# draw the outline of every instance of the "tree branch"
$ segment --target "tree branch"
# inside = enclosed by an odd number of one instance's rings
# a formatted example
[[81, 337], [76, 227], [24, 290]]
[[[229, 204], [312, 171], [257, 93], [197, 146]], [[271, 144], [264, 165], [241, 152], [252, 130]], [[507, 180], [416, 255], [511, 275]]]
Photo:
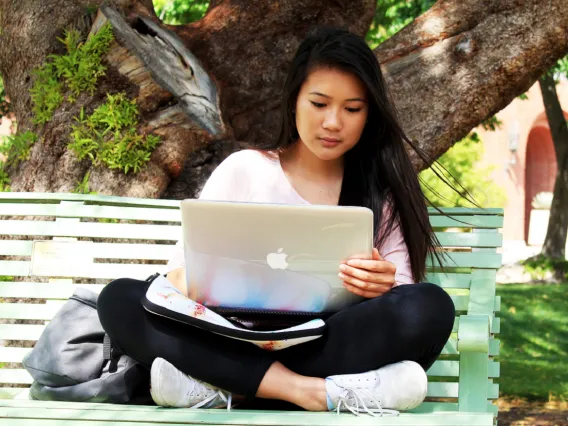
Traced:
[[[433, 7], [374, 51], [383, 66], [405, 130], [432, 158], [436, 158], [468, 133], [483, 120], [490, 117], [505, 107], [515, 98], [530, 88], [540, 75], [568, 52], [568, 8], [565, 0], [551, 0], [544, 3], [538, 0], [517, 1], [509, 0], [498, 1], [476, 0], [468, 1], [440, 0]], [[420, 159], [413, 155], [413, 161], [418, 170], [424, 167]]]
[[135, 22], [134, 28], [128, 24], [118, 12], [109, 6], [103, 5], [100, 9], [112, 24], [116, 38], [142, 61], [151, 74], [152, 78], [175, 97], [183, 111], [197, 123], [214, 135], [218, 135], [224, 131], [221, 121], [217, 98], [217, 89], [214, 83], [202, 66], [200, 62], [184, 45], [177, 35], [144, 16], [140, 16]]

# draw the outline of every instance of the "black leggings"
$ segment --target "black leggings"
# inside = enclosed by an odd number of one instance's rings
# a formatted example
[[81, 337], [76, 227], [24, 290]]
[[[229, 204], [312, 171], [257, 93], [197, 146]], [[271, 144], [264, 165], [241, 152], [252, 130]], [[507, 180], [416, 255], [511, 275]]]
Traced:
[[164, 358], [186, 374], [230, 392], [253, 398], [267, 370], [274, 361], [279, 361], [291, 370], [302, 375], [325, 378], [329, 375], [359, 373], [380, 368], [385, 365], [405, 360], [417, 361], [426, 371], [439, 355], [452, 330], [455, 313], [453, 302], [446, 292], [434, 284], [426, 283], [397, 286], [385, 295], [359, 303], [328, 318], [326, 332], [321, 338], [278, 351], [265, 351], [250, 343], [225, 337], [149, 313], [141, 306], [141, 299], [149, 286], [148, 282], [129, 279], [120, 279], [107, 284], [98, 298], [98, 313], [103, 327], [110, 337], [116, 348], [149, 368], [156, 357]]

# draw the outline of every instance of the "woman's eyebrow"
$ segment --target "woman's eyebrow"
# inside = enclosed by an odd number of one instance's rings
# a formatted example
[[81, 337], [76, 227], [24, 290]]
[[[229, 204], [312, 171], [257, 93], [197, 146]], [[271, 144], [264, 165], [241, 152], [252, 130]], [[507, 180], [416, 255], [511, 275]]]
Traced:
[[[318, 92], [310, 92], [310, 94], [321, 96], [326, 98], [331, 99], [331, 96]], [[361, 98], [349, 98], [351, 99], [346, 99], [346, 101], [354, 101], [367, 102], [365, 99]]]
[[328, 98], [332, 98], [330, 96], [319, 92], [313, 92], [309, 93], [312, 94]]

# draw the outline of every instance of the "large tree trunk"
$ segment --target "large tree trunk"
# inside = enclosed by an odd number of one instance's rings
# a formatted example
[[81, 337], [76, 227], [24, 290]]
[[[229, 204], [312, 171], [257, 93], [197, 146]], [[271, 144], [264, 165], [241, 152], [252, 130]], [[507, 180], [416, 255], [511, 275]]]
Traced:
[[[212, 3], [202, 21], [179, 27], [169, 27], [160, 23], [153, 10], [151, 0], [115, 0], [110, 9], [98, 13], [97, 26], [106, 19], [111, 20], [117, 39], [106, 59], [110, 68], [94, 96], [80, 96], [76, 106], [57, 109], [54, 121], [42, 126], [32, 126], [29, 90], [33, 82], [30, 71], [45, 60], [46, 55], [62, 51], [56, 38], [66, 26], [75, 25], [88, 32], [95, 18], [87, 13], [86, 5], [99, 5], [102, 0], [41, 0], [0, 0], [0, 68], [21, 129], [32, 129], [41, 136], [29, 160], [12, 173], [12, 190], [37, 191], [71, 191], [87, 171], [91, 170], [90, 189], [105, 194], [179, 198], [195, 196], [212, 168], [243, 141], [254, 143], [275, 137], [280, 91], [290, 59], [301, 40], [314, 25], [323, 24], [344, 26], [361, 35], [365, 35], [374, 14], [376, 0], [339, 0], [332, 2], [321, 0], [237, 0]], [[516, 96], [527, 90], [541, 74], [568, 51], [568, 11], [563, 0], [551, 0], [545, 4], [538, 1], [477, 1], [440, 0], [433, 8], [376, 50], [376, 54], [382, 63], [404, 128], [431, 158], [436, 158], [483, 120], [503, 108]], [[128, 175], [77, 161], [66, 147], [70, 123], [81, 107], [91, 110], [101, 103], [105, 93], [125, 89], [139, 104], [142, 116], [140, 131], [158, 133], [163, 140], [143, 172]], [[188, 72], [204, 84], [186, 85]], [[194, 91], [188, 98], [183, 91], [199, 90], [208, 87], [204, 96]], [[165, 39], [167, 49], [151, 49]], [[176, 69], [172, 58], [182, 58]], [[415, 158], [416, 168], [424, 166]]]
[[[552, 76], [547, 73], [539, 79], [540, 86], [546, 113], [555, 149], [557, 164], [557, 171], [548, 226], [544, 244], [541, 251], [542, 255], [561, 261], [565, 260], [565, 249], [568, 230], [568, 126], [558, 99], [555, 82]], [[562, 281], [566, 272], [561, 266], [555, 270], [555, 278]], [[560, 261], [558, 265], [564, 265]]]

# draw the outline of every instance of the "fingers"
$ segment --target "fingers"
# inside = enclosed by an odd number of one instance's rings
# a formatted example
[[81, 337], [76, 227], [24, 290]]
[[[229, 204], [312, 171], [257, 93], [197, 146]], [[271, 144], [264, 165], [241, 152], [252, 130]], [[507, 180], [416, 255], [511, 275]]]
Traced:
[[358, 275], [354, 275], [361, 271], [365, 272], [368, 271], [378, 273], [383, 273], [395, 275], [396, 271], [396, 267], [393, 263], [385, 261], [370, 260], [362, 259], [352, 259], [347, 262], [347, 265], [340, 265], [340, 270], [349, 274], [357, 276], [363, 279], [366, 279]]
[[378, 282], [369, 280], [361, 279], [357, 277], [350, 275], [345, 274], [340, 272], [338, 277], [345, 283], [361, 290], [362, 291], [369, 291], [375, 293], [384, 291], [385, 292], [391, 288], [392, 284], [385, 280], [385, 282]]
[[372, 298], [380, 296], [388, 292], [389, 289], [379, 288], [372, 290], [364, 290], [356, 286], [350, 284], [344, 281], [343, 286], [349, 291], [357, 295], [367, 298]]
[[384, 260], [380, 254], [377, 248], [373, 248], [372, 254], [372, 258], [376, 260]]
[[341, 264], [339, 276], [347, 290], [362, 297], [371, 298], [383, 295], [391, 289], [395, 282], [396, 266], [392, 263], [384, 260], [377, 249], [374, 247], [370, 255], [358, 255], [350, 257], [346, 262]]

